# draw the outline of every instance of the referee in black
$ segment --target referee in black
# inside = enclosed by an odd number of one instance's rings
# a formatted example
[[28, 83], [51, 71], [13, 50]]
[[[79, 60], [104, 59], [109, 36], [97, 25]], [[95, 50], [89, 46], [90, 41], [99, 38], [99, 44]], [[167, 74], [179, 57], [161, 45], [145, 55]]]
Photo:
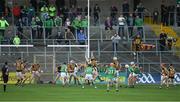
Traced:
[[3, 86], [4, 90], [4, 92], [6, 92], [6, 88], [8, 80], [9, 75], [8, 64], [6, 61], [4, 65], [3, 64], [2, 73], [2, 77], [4, 82]]

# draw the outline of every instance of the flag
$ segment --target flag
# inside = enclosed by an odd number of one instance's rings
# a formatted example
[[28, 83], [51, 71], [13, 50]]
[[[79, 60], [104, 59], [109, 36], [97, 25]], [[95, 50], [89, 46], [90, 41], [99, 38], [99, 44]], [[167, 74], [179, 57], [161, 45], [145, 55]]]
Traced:
[[155, 45], [151, 44], [142, 44], [141, 47], [142, 49], [140, 50], [145, 51], [150, 50], [156, 47]]

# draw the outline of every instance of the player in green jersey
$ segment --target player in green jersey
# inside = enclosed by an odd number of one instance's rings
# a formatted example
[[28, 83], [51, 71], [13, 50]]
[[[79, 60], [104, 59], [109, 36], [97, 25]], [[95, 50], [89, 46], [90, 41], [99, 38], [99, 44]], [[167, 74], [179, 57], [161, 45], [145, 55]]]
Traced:
[[60, 73], [61, 71], [61, 75], [60, 75], [62, 79], [62, 83], [64, 87], [68, 82], [67, 77], [67, 67], [66, 63], [63, 63], [61, 66]]
[[133, 87], [133, 76], [135, 64], [134, 62], [131, 62], [129, 67], [127, 67], [128, 69], [129, 74], [128, 79], [128, 85], [129, 87]]
[[85, 69], [85, 75], [84, 82], [82, 88], [84, 88], [84, 85], [86, 81], [88, 81], [92, 84], [91, 85], [93, 84], [95, 87], [96, 88], [97, 88], [94, 82], [93, 77], [93, 71], [94, 71], [92, 66], [93, 65], [89, 64], [88, 65]]
[[[107, 92], [109, 92], [110, 88], [109, 90], [110, 84], [110, 83], [114, 82], [114, 80], [116, 76], [116, 69], [114, 68], [114, 64], [112, 63], [110, 63], [110, 67], [106, 69], [107, 85]], [[118, 92], [119, 91], [118, 86], [118, 82], [116, 82], [116, 92]]]

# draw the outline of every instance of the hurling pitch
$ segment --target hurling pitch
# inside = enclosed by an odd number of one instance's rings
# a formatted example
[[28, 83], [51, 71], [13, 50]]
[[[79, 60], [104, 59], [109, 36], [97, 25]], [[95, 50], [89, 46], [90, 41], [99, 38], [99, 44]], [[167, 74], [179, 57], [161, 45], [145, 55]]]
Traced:
[[165, 88], [165, 87], [161, 89], [160, 90], [158, 85], [138, 85], [134, 88], [127, 88], [123, 85], [118, 92], [115, 91], [115, 87], [111, 87], [111, 88], [110, 92], [106, 92], [106, 86], [104, 85], [97, 85], [97, 89], [96, 89], [92, 86], [87, 86], [83, 89], [79, 86], [67, 86], [63, 87], [60, 85], [41, 84], [43, 85], [25, 85], [24, 87], [20, 87], [13, 85], [8, 85], [6, 94], [5, 92], [4, 94], [2, 87], [0, 89], [1, 89], [0, 94], [0, 101], [3, 102], [12, 102], [10, 101], [16, 102], [23, 101], [21, 102], [29, 101], [27, 102], [38, 101], [36, 102], [43, 101], [49, 102], [56, 101], [83, 101], [81, 102], [88, 101], [139, 101], [172, 101], [180, 101], [180, 87], [179, 85], [170, 87], [169, 89]]

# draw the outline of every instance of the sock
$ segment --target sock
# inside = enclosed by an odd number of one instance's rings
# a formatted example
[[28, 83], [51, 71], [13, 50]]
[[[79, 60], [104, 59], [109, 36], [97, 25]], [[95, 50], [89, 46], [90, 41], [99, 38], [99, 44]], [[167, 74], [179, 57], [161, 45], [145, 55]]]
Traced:
[[3, 85], [4, 88], [4, 92], [6, 92], [6, 85]]
[[116, 90], [120, 90], [118, 88], [118, 83], [116, 83]]
[[110, 87], [109, 81], [107, 85], [107, 90], [109, 90], [109, 85]]

